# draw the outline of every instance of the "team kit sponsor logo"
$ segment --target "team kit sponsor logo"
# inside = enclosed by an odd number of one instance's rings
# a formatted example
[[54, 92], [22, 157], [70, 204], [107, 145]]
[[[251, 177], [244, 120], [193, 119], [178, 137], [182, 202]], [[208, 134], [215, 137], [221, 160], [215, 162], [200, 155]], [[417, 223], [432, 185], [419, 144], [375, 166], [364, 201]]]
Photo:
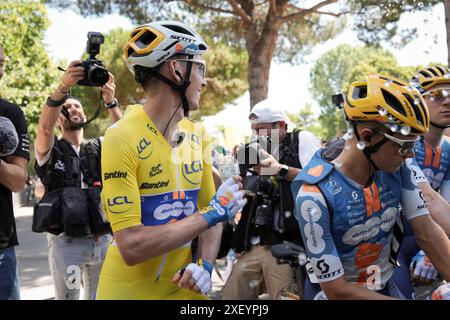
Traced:
[[169, 203], [163, 204], [157, 207], [154, 213], [154, 218], [158, 220], [165, 220], [170, 217], [176, 218], [183, 214], [186, 216], [192, 215], [195, 211], [195, 206], [193, 202], [189, 200], [185, 205], [182, 201], [177, 201], [171, 204]]
[[343, 243], [350, 245], [356, 245], [364, 241], [366, 241], [378, 235], [381, 230], [385, 232], [389, 232], [393, 226], [394, 226], [398, 210], [397, 208], [391, 207], [385, 210], [380, 217], [374, 217], [369, 219], [363, 224], [354, 225], [343, 235], [342, 239]]
[[316, 275], [319, 280], [328, 279], [333, 279], [338, 277], [344, 273], [343, 267], [339, 257], [333, 255], [325, 254], [319, 257], [311, 257], [311, 263], [315, 271]]
[[162, 164], [157, 164], [159, 165], [153, 166], [150, 170], [149, 175], [150, 177], [154, 177], [154, 176], [158, 175], [163, 172]]
[[157, 189], [167, 187], [169, 184], [170, 179], [166, 181], [159, 181], [155, 183], [148, 183], [146, 182], [142, 183], [139, 189]]
[[110, 179], [125, 178], [127, 177], [127, 172], [116, 171], [112, 172], [104, 173], [104, 179], [105, 181]]
[[147, 127], [150, 131], [156, 135], [158, 135], [157, 130], [151, 126], [151, 125], [147, 123]]
[[151, 145], [151, 141], [145, 138], [144, 138], [140, 140], [137, 146], [138, 157], [142, 160], [144, 160], [148, 158], [152, 155], [153, 151], [153, 149]]
[[311, 200], [306, 200], [302, 202], [300, 210], [303, 219], [307, 222], [304, 226], [304, 234], [308, 240], [306, 244], [310, 252], [314, 254], [318, 254], [324, 251], [325, 247], [325, 242], [323, 238], [323, 230], [321, 226], [317, 223], [322, 215], [319, 205], [315, 202]]
[[198, 174], [198, 173], [203, 171], [203, 167], [202, 162], [201, 160], [195, 160], [189, 164], [183, 164], [182, 167], [182, 174], [185, 179], [192, 184], [197, 185], [201, 183], [202, 178], [202, 174]]
[[123, 213], [127, 212], [132, 208], [133, 202], [128, 199], [128, 196], [124, 196], [120, 195], [122, 196], [117, 196], [113, 198], [108, 198], [107, 201], [107, 205], [109, 209], [110, 212], [117, 214]]

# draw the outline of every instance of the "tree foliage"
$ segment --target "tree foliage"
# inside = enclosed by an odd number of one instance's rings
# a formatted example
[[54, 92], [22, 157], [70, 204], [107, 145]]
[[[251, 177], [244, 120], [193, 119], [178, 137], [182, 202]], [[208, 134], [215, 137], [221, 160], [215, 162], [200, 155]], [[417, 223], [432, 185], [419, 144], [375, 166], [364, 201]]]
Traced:
[[28, 129], [32, 140], [34, 140], [36, 128], [41, 109], [49, 93], [49, 88], [55, 87], [57, 72], [56, 68], [47, 54], [43, 40], [44, 33], [49, 23], [45, 6], [38, 0], [1, 0], [0, 5], [0, 29], [1, 43], [4, 49], [5, 59], [5, 73], [3, 78], [0, 82], [0, 96], [5, 99], [22, 107], [28, 123]]
[[249, 85], [251, 106], [267, 97], [270, 66], [273, 57], [280, 61], [298, 62], [315, 45], [332, 37], [341, 31], [344, 25], [344, 20], [339, 18], [340, 12], [333, 12], [321, 11], [325, 7], [338, 1], [336, 0], [324, 0], [308, 8], [303, 1], [295, 0], [268, 0], [264, 1], [256, 0], [230, 0], [226, 1], [212, 0], [155, 0], [149, 1], [127, 0], [92, 1], [88, 0], [46, 0], [52, 4], [64, 8], [76, 6], [82, 15], [97, 15], [114, 12], [118, 12], [129, 17], [137, 23], [149, 22], [155, 19], [172, 18], [182, 20], [198, 26], [201, 33], [213, 35], [214, 44], [218, 41], [223, 44], [242, 47], [247, 51], [248, 61], [248, 70], [247, 81]]
[[392, 44], [398, 46], [402, 46], [412, 40], [420, 23], [411, 28], [405, 29], [399, 29], [398, 22], [402, 13], [412, 13], [419, 11], [430, 10], [434, 5], [445, 2], [441, 0], [352, 0], [348, 0], [348, 10], [352, 13], [354, 24], [354, 28], [357, 33], [359, 39], [368, 45], [374, 46], [378, 46], [387, 40], [392, 40]]
[[396, 59], [389, 51], [377, 48], [365, 47], [353, 47], [349, 45], [341, 45], [327, 52], [318, 59], [311, 71], [311, 91], [313, 96], [318, 103], [321, 109], [319, 120], [327, 132], [327, 137], [331, 137], [340, 129], [345, 129], [342, 113], [331, 101], [331, 95], [338, 93], [346, 93], [351, 83], [358, 80], [363, 80], [367, 75], [374, 74], [380, 74], [389, 75], [400, 79], [406, 81], [413, 75], [416, 69], [415, 67], [404, 67], [399, 65]]
[[[200, 104], [200, 112], [193, 114], [193, 118], [214, 114], [222, 110], [224, 106], [243, 94], [248, 88], [246, 80], [247, 67], [246, 63], [247, 59], [246, 52], [239, 47], [230, 45], [220, 42], [211, 45], [205, 57], [207, 64], [207, 86], [203, 89]], [[98, 57], [109, 71], [114, 75], [116, 87], [116, 97], [122, 106], [141, 102], [145, 96], [141, 86], [137, 84], [127, 67], [123, 55], [123, 47], [127, 40], [129, 30], [115, 29], [105, 35], [105, 42]], [[89, 117], [93, 114], [98, 107], [99, 99], [99, 93], [96, 88], [76, 86], [72, 90], [73, 94], [81, 100]], [[86, 128], [85, 136], [95, 136], [109, 125], [108, 114], [106, 110], [102, 110], [100, 117]], [[216, 40], [206, 33], [205, 40], [210, 43]], [[86, 53], [82, 58], [87, 58]]]
[[311, 132], [319, 138], [324, 139], [327, 135], [326, 129], [318, 122], [316, 117], [312, 109], [312, 104], [307, 104], [303, 107], [299, 108], [299, 114], [291, 113], [286, 113], [289, 118], [297, 127], [296, 129], [306, 130]]

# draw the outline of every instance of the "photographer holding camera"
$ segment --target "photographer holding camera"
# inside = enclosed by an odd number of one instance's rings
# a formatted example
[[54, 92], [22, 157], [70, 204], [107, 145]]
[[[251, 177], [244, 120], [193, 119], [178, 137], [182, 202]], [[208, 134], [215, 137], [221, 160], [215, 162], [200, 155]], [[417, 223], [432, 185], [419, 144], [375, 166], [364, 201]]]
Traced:
[[[101, 204], [100, 195], [102, 184], [100, 161], [101, 138], [84, 140], [83, 127], [87, 124], [86, 116], [80, 101], [70, 95], [70, 88], [77, 84], [99, 87], [103, 101], [108, 110], [110, 118], [113, 123], [123, 118], [114, 95], [115, 91], [114, 77], [104, 69], [99, 60], [92, 61], [102, 42], [96, 43], [89, 33], [88, 52], [92, 57], [86, 61], [71, 61], [54, 92], [49, 96], [40, 116], [38, 130], [35, 144], [36, 172], [46, 188], [42, 200], [34, 207], [33, 232], [48, 232], [49, 260], [50, 268], [54, 282], [56, 299], [78, 300], [80, 292], [80, 284], [84, 289], [84, 299], [93, 299], [97, 288], [98, 278], [107, 248], [112, 239], [109, 224], [105, 219]], [[56, 138], [54, 128], [57, 123], [61, 131], [61, 138]], [[105, 71], [109, 78], [104, 77]], [[121, 176], [119, 171], [116, 175]]]
[[[232, 249], [243, 254], [238, 260], [224, 288], [224, 299], [257, 299], [265, 287], [271, 299], [279, 299], [282, 289], [294, 283], [293, 273], [289, 265], [277, 265], [276, 260], [271, 253], [271, 246], [286, 241], [302, 244], [301, 237], [293, 215], [294, 205], [290, 190], [291, 182], [321, 146], [320, 141], [312, 133], [305, 131], [299, 131], [287, 132], [287, 126], [295, 127], [277, 106], [274, 101], [264, 100], [255, 105], [249, 116], [252, 129], [257, 138], [238, 150], [238, 158], [240, 165], [241, 176], [245, 177], [245, 188], [249, 196], [247, 205], [243, 208], [242, 217], [233, 235], [231, 242]], [[255, 156], [260, 159], [252, 161]]]

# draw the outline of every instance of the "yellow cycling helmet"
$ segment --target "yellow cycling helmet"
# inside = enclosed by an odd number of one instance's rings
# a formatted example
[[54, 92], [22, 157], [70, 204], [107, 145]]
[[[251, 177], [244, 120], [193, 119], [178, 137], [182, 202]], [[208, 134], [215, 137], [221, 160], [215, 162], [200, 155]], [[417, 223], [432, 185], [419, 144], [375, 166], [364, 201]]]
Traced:
[[356, 122], [365, 121], [371, 121], [378, 122], [392, 129], [393, 124], [402, 127], [410, 127], [411, 133], [421, 135], [429, 131], [430, 120], [428, 110], [426, 105], [420, 93], [415, 89], [408, 86], [408, 84], [394, 78], [377, 75], [370, 75], [363, 81], [352, 82], [347, 96], [344, 100], [343, 107], [347, 120]]
[[415, 87], [419, 90], [419, 92], [423, 93], [427, 91], [431, 88], [437, 85], [444, 83], [450, 84], [450, 70], [446, 67], [436, 65], [436, 66], [429, 67], [425, 69], [420, 70], [416, 75], [411, 78], [410, 84]]

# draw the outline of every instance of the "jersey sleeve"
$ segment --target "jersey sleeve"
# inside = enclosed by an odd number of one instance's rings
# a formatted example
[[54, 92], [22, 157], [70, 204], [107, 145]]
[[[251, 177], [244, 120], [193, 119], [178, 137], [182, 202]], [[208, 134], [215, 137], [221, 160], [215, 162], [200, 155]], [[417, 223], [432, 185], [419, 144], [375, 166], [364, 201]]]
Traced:
[[12, 155], [24, 158], [27, 160], [30, 160], [30, 144], [29, 137], [27, 129], [27, 125], [24, 114], [21, 108], [15, 105], [14, 104], [15, 110], [15, 115], [10, 119], [13, 124], [14, 125], [18, 135], [19, 141], [18, 145], [15, 151]]
[[447, 170], [447, 171], [442, 182], [441, 181], [440, 189], [440, 193], [444, 199], [450, 202], [450, 166]]
[[108, 135], [107, 131], [102, 144], [102, 157], [101, 161], [103, 186], [102, 195], [102, 201], [113, 231], [114, 232], [141, 224], [141, 214], [140, 195], [136, 175], [138, 163], [138, 156], [130, 142], [117, 134]]
[[413, 159], [407, 159], [404, 164], [401, 168], [401, 179], [402, 183], [401, 198], [401, 203], [405, 213], [407, 220], [410, 220], [417, 217], [429, 214], [428, 208], [427, 208], [421, 191], [418, 185], [420, 183], [429, 183], [416, 161]]
[[203, 164], [204, 168], [199, 194], [198, 204], [198, 208], [201, 209], [208, 206], [215, 193], [215, 187], [213, 178], [212, 167], [212, 155], [211, 138], [206, 132], [203, 127], [202, 138], [202, 148]]
[[296, 204], [295, 215], [298, 221], [302, 237], [314, 272], [317, 278], [318, 282], [326, 282], [334, 280], [344, 275], [344, 271], [342, 263], [340, 259], [332, 236], [330, 224], [330, 214], [323, 196], [317, 186], [313, 185], [304, 184], [300, 189], [296, 198]]
[[319, 139], [315, 135], [308, 131], [301, 131], [297, 134], [299, 134], [299, 152], [298, 152], [300, 164], [301, 164], [303, 168], [307, 165], [317, 150], [321, 148], [321, 143]]

